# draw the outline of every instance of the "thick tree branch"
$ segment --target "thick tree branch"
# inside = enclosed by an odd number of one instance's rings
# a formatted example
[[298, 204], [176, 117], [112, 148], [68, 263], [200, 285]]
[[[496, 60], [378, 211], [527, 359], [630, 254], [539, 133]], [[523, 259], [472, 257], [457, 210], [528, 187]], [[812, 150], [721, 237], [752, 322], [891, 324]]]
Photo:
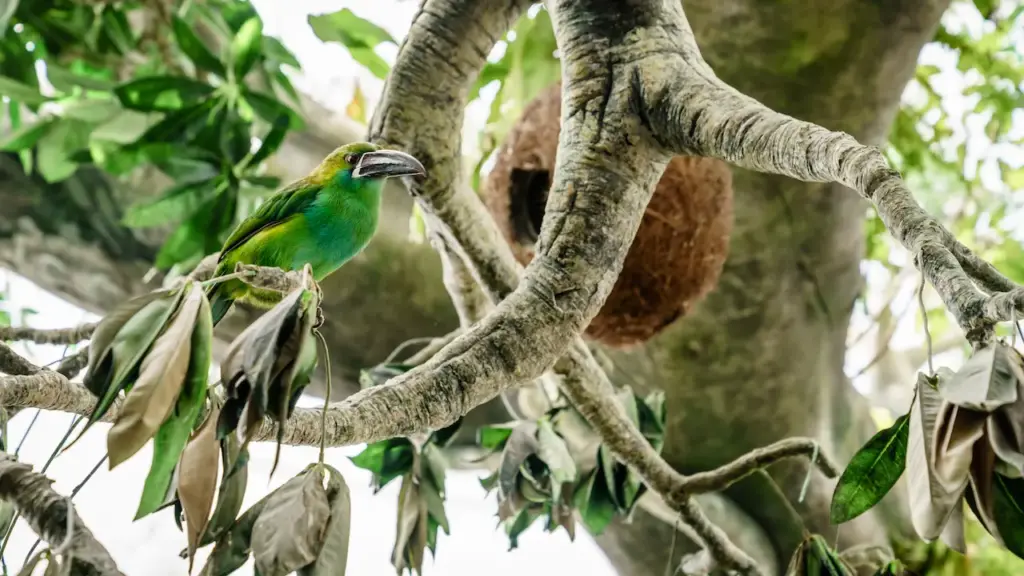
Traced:
[[[34, 531], [54, 549], [59, 549], [72, 557], [72, 573], [77, 575], [114, 576], [122, 575], [111, 556], [86, 527], [67, 498], [60, 495], [51, 488], [51, 481], [43, 475], [32, 471], [31, 466], [17, 461], [7, 453], [0, 453], [0, 499], [11, 502], [17, 511], [30, 525]], [[68, 534], [68, 515], [73, 515], [72, 534]]]
[[915, 261], [970, 339], [976, 341], [990, 337], [993, 324], [1024, 316], [1024, 288], [1017, 286], [962, 245], [942, 224], [922, 209], [898, 174], [877, 148], [862, 145], [853, 137], [778, 113], [731, 88], [707, 71], [699, 54], [680, 44], [666, 61], [673, 72], [669, 79], [638, 76], [634, 79], [642, 98], [649, 129], [668, 151], [717, 157], [751, 169], [814, 182], [838, 182], [855, 190], [873, 203], [890, 233], [915, 257]]

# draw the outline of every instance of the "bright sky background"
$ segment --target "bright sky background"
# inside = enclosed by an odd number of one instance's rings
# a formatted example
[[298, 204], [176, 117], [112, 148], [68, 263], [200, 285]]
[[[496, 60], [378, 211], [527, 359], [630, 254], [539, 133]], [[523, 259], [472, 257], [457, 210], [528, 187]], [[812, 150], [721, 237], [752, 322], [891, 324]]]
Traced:
[[[562, 531], [546, 535], [537, 522], [521, 540], [519, 550], [507, 553], [507, 538], [496, 526], [494, 497], [486, 499], [474, 473], [451, 471], [448, 477], [448, 514], [453, 535], [440, 535], [437, 561], [426, 560], [426, 575], [477, 576], [484, 565], [491, 576], [530, 574], [545, 575], [580, 573], [595, 576], [611, 576], [614, 572], [585, 530], [578, 530], [575, 544]], [[178, 576], [185, 572], [187, 564], [176, 555], [186, 543], [167, 510], [131, 523], [152, 454], [149, 444], [140, 453], [110, 473], [104, 465], [75, 500], [79, 511], [98, 539], [106, 545], [126, 575]], [[412, 0], [378, 0], [374, 2], [307, 0], [299, 5], [277, 0], [252, 0], [265, 21], [265, 31], [282, 39], [304, 66], [306, 76], [294, 79], [297, 87], [331, 108], [341, 109], [351, 99], [355, 78], [373, 107], [383, 83], [354, 63], [342, 46], [322, 44], [307, 26], [307, 14], [328, 12], [346, 7], [386, 28], [398, 40], [405, 35], [419, 3]], [[354, 529], [349, 553], [349, 574], [372, 576], [393, 574], [389, 558], [395, 532], [398, 481], [374, 497], [371, 493], [369, 474], [351, 465], [347, 458], [363, 448], [329, 449], [327, 460], [342, 471], [352, 491]], [[0, 287], [6, 283], [9, 300], [0, 306], [14, 312], [24, 307], [40, 311], [27, 319], [31, 325], [44, 328], [60, 328], [98, 319], [0, 268]], [[246, 507], [316, 459], [316, 448], [285, 448], [275, 477], [266, 483], [274, 447], [271, 443], [253, 446]], [[71, 451], [56, 459], [46, 473], [56, 480], [55, 489], [66, 494], [81, 481], [103, 453], [108, 425], [98, 423]], [[39, 469], [68, 427], [71, 415], [42, 412], [21, 451], [21, 458]], [[487, 93], [467, 111], [466, 153], [472, 153], [493, 92]], [[9, 569], [15, 573], [35, 537], [22, 521], [14, 534], [6, 555]], [[974, 104], [958, 94], [962, 81], [958, 72], [946, 71], [941, 78], [951, 112]], [[997, 155], [1016, 166], [1022, 162], [1021, 151], [989, 149], [983, 139], [971, 138], [971, 153], [989, 157]], [[18, 348], [40, 365], [60, 359], [64, 347], [31, 345]], [[907, 315], [893, 341], [894, 348], [920, 345], [912, 315]], [[11, 420], [9, 431], [10, 446], [16, 446], [36, 412], [28, 409]], [[853, 349], [847, 362], [851, 374], [874, 354], [869, 345]], [[950, 71], [950, 56], [937, 49], [926, 49], [922, 59]], [[381, 46], [379, 53], [392, 63], [398, 47]], [[940, 359], [941, 364], [955, 366], [961, 361], [957, 352]], [[876, 269], [868, 271], [872, 283], [885, 281]], [[969, 126], [970, 133], [983, 135], [983, 126]], [[853, 331], [863, 329], [864, 317], [855, 320]], [[200, 553], [197, 568], [201, 566], [209, 547]], [[865, 377], [855, 384], [862, 389], [869, 385]], [[878, 297], [872, 297], [872, 308], [879, 306]], [[252, 573], [248, 566], [239, 573]]]

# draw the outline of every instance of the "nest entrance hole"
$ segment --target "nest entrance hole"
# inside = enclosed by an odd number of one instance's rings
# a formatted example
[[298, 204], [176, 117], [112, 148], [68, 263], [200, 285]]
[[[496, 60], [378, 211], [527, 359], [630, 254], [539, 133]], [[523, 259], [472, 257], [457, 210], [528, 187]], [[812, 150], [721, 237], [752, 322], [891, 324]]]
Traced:
[[509, 195], [513, 229], [516, 241], [522, 245], [532, 247], [538, 239], [543, 220], [548, 193], [551, 185], [551, 175], [549, 170], [538, 170], [514, 168], [511, 170]]

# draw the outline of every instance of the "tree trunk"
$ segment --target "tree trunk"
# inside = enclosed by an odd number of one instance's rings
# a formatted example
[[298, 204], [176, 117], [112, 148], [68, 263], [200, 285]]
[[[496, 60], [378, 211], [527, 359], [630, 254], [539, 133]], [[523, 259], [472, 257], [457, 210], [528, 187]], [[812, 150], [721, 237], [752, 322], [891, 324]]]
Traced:
[[[847, 325], [860, 285], [858, 266], [863, 251], [862, 220], [867, 206], [850, 190], [736, 170], [734, 175], [736, 220], [729, 259], [717, 289], [687, 317], [644, 346], [628, 351], [608, 351], [616, 366], [615, 379], [639, 389], [665, 389], [670, 411], [665, 456], [683, 472], [710, 468], [753, 448], [790, 435], [820, 438], [824, 449], [844, 463], [871, 431], [864, 404], [842, 373]], [[922, 45], [931, 38], [949, 0], [765, 2], [761, 0], [685, 0], [685, 7], [703, 53], [718, 75], [743, 92], [786, 114], [850, 133], [865, 143], [882, 145]], [[142, 283], [164, 231], [138, 233], [118, 223], [125, 205], [141, 193], [114, 188], [96, 171], [84, 168], [64, 184], [48, 185], [26, 178], [13, 156], [3, 156], [0, 167], [0, 264], [89, 310], [100, 313], [129, 296], [157, 286]], [[393, 190], [387, 194], [382, 229], [367, 250], [324, 283], [327, 337], [335, 370], [336, 398], [356, 390], [358, 370], [381, 361], [400, 342], [414, 337], [443, 335], [459, 324], [443, 287], [438, 257], [429, 247], [404, 240], [411, 200]], [[669, 525], [640, 511], [630, 526], [614, 525], [598, 540], [622, 575], [663, 574], [672, 540]], [[783, 568], [803, 529], [770, 481], [755, 475], [727, 492], [743, 511], [724, 513], [751, 517], [764, 528]], [[292, 136], [273, 163], [285, 180], [301, 175], [335, 146], [364, 136], [307, 102], [307, 114], [319, 118], [305, 133]], [[831, 484], [814, 475], [804, 504], [797, 503], [807, 465], [793, 464], [772, 468], [771, 475], [803, 517], [809, 530], [835, 536], [826, 521]], [[840, 547], [884, 540], [883, 526], [903, 528], [897, 505], [891, 519], [870, 513], [843, 529]], [[217, 331], [225, 341], [254, 316], [244, 310], [229, 317]], [[494, 401], [475, 410], [474, 421], [503, 419], [504, 411]]]

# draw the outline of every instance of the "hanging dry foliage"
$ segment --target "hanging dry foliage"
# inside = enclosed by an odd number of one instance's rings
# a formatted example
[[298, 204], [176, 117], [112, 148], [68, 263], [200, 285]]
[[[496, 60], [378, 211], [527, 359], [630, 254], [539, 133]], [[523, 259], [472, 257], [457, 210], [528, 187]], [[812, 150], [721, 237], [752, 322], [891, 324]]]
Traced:
[[[624, 347], [644, 342], [693, 308], [717, 283], [727, 256], [733, 220], [733, 201], [729, 166], [719, 159], [680, 156], [672, 159], [657, 186], [624, 263], [622, 271], [607, 300], [585, 332], [589, 337], [611, 346]], [[495, 165], [484, 183], [484, 201], [519, 261], [525, 265], [532, 259], [554, 170], [560, 126], [561, 85], [557, 82], [528, 104], [498, 151]]]

